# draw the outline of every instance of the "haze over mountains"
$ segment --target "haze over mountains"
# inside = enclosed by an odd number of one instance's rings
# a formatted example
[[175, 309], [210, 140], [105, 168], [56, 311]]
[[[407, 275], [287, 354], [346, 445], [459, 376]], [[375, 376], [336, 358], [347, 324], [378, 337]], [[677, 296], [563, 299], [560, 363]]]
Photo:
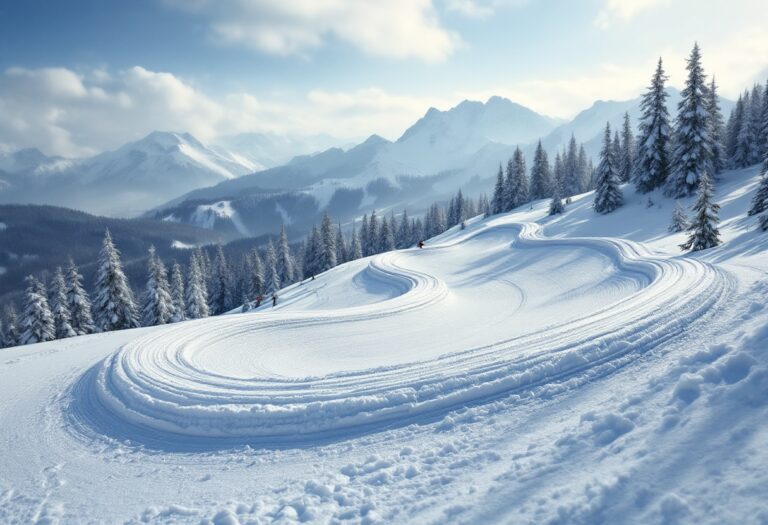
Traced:
[[[639, 114], [639, 98], [626, 101], [598, 101], [568, 122], [559, 122], [501, 97], [492, 97], [486, 102], [464, 101], [446, 112], [431, 108], [393, 143], [375, 134], [352, 148], [326, 147], [338, 140], [328, 136], [301, 138], [262, 134], [244, 134], [222, 138], [217, 145], [206, 146], [188, 133], [156, 132], [113, 151], [78, 160], [48, 157], [33, 148], [0, 155], [0, 202], [52, 204], [110, 216], [136, 216], [141, 214], [247, 236], [273, 232], [284, 222], [297, 233], [305, 231], [324, 209], [344, 222], [374, 208], [384, 210], [391, 206], [406, 207], [416, 212], [431, 202], [456, 191], [460, 187], [470, 194], [488, 190], [497, 168], [519, 144], [529, 159], [538, 138], [552, 155], [574, 135], [592, 157], [598, 153], [600, 132], [607, 121], [616, 127], [628, 111], [635, 125]], [[671, 87], [668, 103], [673, 114], [680, 96], [678, 91]], [[727, 115], [734, 103], [721, 98], [722, 112]], [[289, 158], [296, 152], [310, 153]]]

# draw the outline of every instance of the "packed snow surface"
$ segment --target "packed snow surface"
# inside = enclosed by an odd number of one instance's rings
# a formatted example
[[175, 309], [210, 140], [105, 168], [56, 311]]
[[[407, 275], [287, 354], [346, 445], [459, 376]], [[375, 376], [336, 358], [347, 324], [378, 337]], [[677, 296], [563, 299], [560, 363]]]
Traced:
[[638, 197], [625, 186], [626, 206], [608, 216], [595, 216], [589, 195], [578, 197], [561, 217], [546, 217], [547, 201], [510, 214], [472, 221], [429, 242], [425, 249], [400, 250], [349, 263], [280, 292], [278, 306], [168, 326], [96, 335], [0, 351], [0, 522], [215, 523], [766, 523], [768, 482], [768, 384], [767, 239], [744, 214], [757, 180], [755, 169], [729, 173], [718, 185], [725, 245], [696, 255], [679, 253], [685, 235], [665, 232], [675, 203], [656, 194]]

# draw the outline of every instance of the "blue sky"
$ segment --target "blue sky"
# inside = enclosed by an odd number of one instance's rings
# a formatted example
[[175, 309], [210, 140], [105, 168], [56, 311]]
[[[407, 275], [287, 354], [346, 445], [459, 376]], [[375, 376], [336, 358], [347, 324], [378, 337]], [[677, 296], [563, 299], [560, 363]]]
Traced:
[[139, 137], [155, 129], [189, 131], [208, 143], [225, 134], [254, 131], [296, 135], [325, 133], [345, 139], [360, 139], [374, 132], [393, 139], [432, 105], [444, 110], [467, 98], [484, 100], [497, 93], [547, 115], [568, 118], [598, 99], [627, 99], [638, 95], [647, 83], [658, 55], [663, 56], [673, 85], [682, 84], [684, 59], [696, 39], [702, 46], [706, 71], [716, 73], [723, 94], [732, 97], [768, 73], [768, 10], [757, 0], [706, 1], [680, 0], [285, 0], [278, 2], [263, 0], [5, 0], [0, 5], [0, 107], [8, 117], [0, 124], [0, 148], [38, 147], [47, 153], [74, 156], [91, 154]]

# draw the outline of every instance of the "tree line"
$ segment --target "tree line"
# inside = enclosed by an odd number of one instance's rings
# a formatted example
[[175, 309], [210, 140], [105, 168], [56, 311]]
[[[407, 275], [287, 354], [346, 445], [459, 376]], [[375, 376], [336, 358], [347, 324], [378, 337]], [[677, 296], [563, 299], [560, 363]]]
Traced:
[[364, 215], [359, 228], [355, 222], [345, 235], [340, 224], [335, 226], [327, 213], [323, 216], [319, 228], [314, 225], [304, 241], [290, 245], [284, 226], [274, 244], [271, 239], [262, 250], [256, 248], [239, 257], [227, 257], [222, 246], [199, 247], [192, 252], [185, 268], [177, 262], [172, 262], [169, 269], [153, 247], [148, 249], [146, 279], [143, 289], [134, 291], [124, 271], [120, 253], [107, 229], [102, 242], [93, 293], [89, 294], [83, 286], [83, 276], [72, 259], [65, 268], [58, 267], [47, 285], [41, 277], [27, 276], [21, 314], [10, 305], [0, 321], [0, 347], [31, 344], [93, 333], [172, 323], [222, 314], [240, 307], [244, 312], [254, 308], [261, 297], [277, 293], [281, 288], [314, 276], [340, 264], [395, 249], [411, 247], [421, 240], [437, 235], [475, 215], [490, 212], [487, 197], [465, 198], [460, 190], [448, 203], [433, 203], [423, 217], [410, 218], [406, 210], [396, 216], [393, 210], [387, 217], [379, 217], [376, 212]]

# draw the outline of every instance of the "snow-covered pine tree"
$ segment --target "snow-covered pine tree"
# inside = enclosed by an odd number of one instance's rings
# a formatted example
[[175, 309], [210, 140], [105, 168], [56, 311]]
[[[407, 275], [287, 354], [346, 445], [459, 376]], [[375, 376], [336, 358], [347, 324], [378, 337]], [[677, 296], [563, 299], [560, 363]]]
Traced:
[[304, 273], [305, 277], [314, 277], [319, 271], [319, 256], [321, 249], [321, 244], [319, 231], [314, 224], [310, 233], [308, 236], [304, 252]]
[[726, 152], [728, 159], [728, 165], [732, 168], [738, 168], [741, 164], [739, 145], [739, 136], [741, 131], [745, 113], [744, 94], [740, 94], [735, 106], [732, 110], [727, 124], [726, 133]]
[[760, 147], [760, 152], [763, 158], [768, 154], [768, 81], [767, 79], [765, 86], [762, 99], [763, 99], [763, 105], [761, 123], [758, 144]]
[[669, 176], [670, 170], [669, 150], [671, 129], [669, 123], [669, 115], [666, 105], [667, 93], [665, 87], [665, 83], [668, 78], [663, 69], [662, 59], [660, 57], [649, 88], [643, 96], [641, 103], [640, 133], [637, 144], [637, 153], [633, 170], [633, 181], [638, 192], [645, 193], [663, 185]]
[[456, 216], [456, 208], [455, 197], [451, 197], [448, 208], [447, 215], [447, 225], [449, 228], [457, 224], [458, 220]]
[[[397, 233], [398, 229], [397, 227], [397, 223], [395, 219], [394, 211], [392, 211], [390, 215], [389, 222], [389, 227], [391, 234], [393, 238], [393, 250], [396, 246], [397, 240]], [[338, 260], [336, 264], [341, 264]]]
[[605, 214], [615, 210], [623, 204], [623, 196], [620, 187], [620, 181], [616, 167], [615, 154], [611, 137], [610, 125], [606, 123], [602, 149], [600, 155], [600, 162], [596, 170], [595, 179], [596, 186], [593, 206], [596, 212]]
[[224, 253], [222, 245], [218, 245], [217, 250], [216, 257], [213, 264], [210, 291], [210, 311], [212, 315], [216, 315], [224, 313], [232, 309], [234, 301], [232, 295], [232, 278], [229, 265]]
[[620, 183], [623, 182], [621, 168], [622, 170], [622, 154], [623, 156], [621, 138], [618, 130], [615, 130], [612, 145], [613, 154], [614, 166], [615, 171]]
[[378, 253], [379, 225], [375, 210], [372, 210], [368, 225], [368, 233], [367, 238], [368, 246], [364, 248], [366, 255], [373, 255]]
[[556, 176], [553, 186], [553, 192], [552, 197], [549, 208], [549, 215], [562, 214], [564, 211], [564, 205], [562, 199], [562, 185], [559, 179]]
[[20, 324], [20, 331], [21, 333], [20, 344], [25, 345], [54, 340], [56, 337], [54, 319], [47, 300], [44, 287], [41, 282], [32, 276], [26, 277], [27, 287], [25, 293], [25, 302]]
[[467, 219], [467, 203], [464, 197], [461, 189], [459, 189], [455, 198], [454, 205], [455, 221], [454, 225], [462, 222]]
[[760, 183], [752, 199], [750, 208], [748, 212], [749, 216], [760, 214], [768, 210], [768, 152], [765, 155], [761, 173], [762, 175]]
[[387, 220], [385, 218], [382, 222], [381, 228], [379, 232], [380, 237], [379, 240], [379, 245], [378, 252], [382, 253], [394, 250], [394, 237], [391, 230]]
[[265, 286], [268, 294], [276, 293], [280, 288], [280, 279], [279, 272], [277, 268], [277, 257], [275, 247], [270, 239], [265, 254]]
[[553, 193], [555, 181], [559, 181], [561, 194], [561, 199], [565, 197], [564, 180], [564, 173], [563, 166], [562, 157], [560, 152], [556, 152], [553, 168]]
[[529, 202], [529, 184], [525, 160], [522, 152], [519, 147], [516, 147], [512, 159], [512, 166], [513, 176], [512, 180], [514, 185], [512, 193], [514, 198], [513, 207], [517, 207]]
[[[319, 273], [335, 267], [337, 263], [336, 254], [335, 236], [333, 231], [333, 227], [329, 215], [325, 213], [322, 220], [320, 229], [321, 247], [319, 265]], [[383, 219], [382, 229], [388, 229], [387, 220]], [[371, 224], [376, 224], [374, 212], [372, 212]], [[381, 243], [381, 239], [373, 239]], [[378, 234], [378, 229], [374, 232]]]
[[359, 238], [362, 252], [362, 256], [367, 256], [371, 254], [368, 252], [369, 242], [368, 238], [369, 228], [367, 214], [364, 214], [361, 223], [359, 234]]
[[753, 88], [750, 98], [749, 117], [750, 136], [752, 139], [749, 145], [749, 165], [757, 164], [762, 161], [762, 155], [765, 145], [761, 143], [763, 116], [763, 97], [761, 85], [756, 84]]
[[174, 314], [170, 322], [179, 322], [186, 319], [185, 290], [184, 279], [181, 267], [176, 261], [172, 267], [170, 289], [174, 310]]
[[491, 203], [492, 213], [497, 214], [504, 212], [504, 176], [502, 166], [500, 163]]
[[63, 272], [61, 267], [57, 267], [51, 284], [51, 301], [50, 306], [54, 321], [56, 339], [62, 339], [78, 335], [72, 326], [71, 318], [72, 319], [67, 299], [67, 287], [65, 281]]
[[683, 206], [677, 200], [675, 208], [673, 212], [671, 222], [668, 228], [668, 232], [676, 233], [688, 230], [689, 226], [687, 215]]
[[564, 194], [569, 197], [583, 192], [582, 183], [579, 179], [578, 172], [578, 153], [576, 140], [574, 135], [572, 134], [568, 144], [567, 149], [562, 158], [563, 166], [563, 174], [562, 181]]
[[186, 316], [190, 319], [200, 319], [208, 316], [209, 312], [205, 282], [200, 267], [199, 257], [194, 254], [190, 258], [186, 291]]
[[632, 174], [632, 170], [635, 162], [635, 143], [630, 120], [629, 113], [625, 111], [621, 136], [620, 179], [623, 183], [629, 182]]
[[503, 198], [503, 211], [508, 212], [516, 207], [517, 197], [515, 193], [516, 187], [514, 168], [512, 158], [510, 158], [507, 163], [504, 185]]
[[400, 249], [406, 248], [410, 246], [411, 232], [411, 223], [407, 213], [407, 209], [404, 209], [401, 217], [397, 232], [396, 239], [396, 247]]
[[356, 260], [362, 258], [362, 251], [360, 239], [358, 232], [357, 232], [354, 224], [353, 222], [353, 226], [351, 236], [349, 252], [349, 256], [350, 260]]
[[89, 297], [82, 285], [83, 278], [73, 260], [70, 258], [67, 270], [67, 303], [71, 317], [71, 325], [77, 335], [84, 335], [92, 333], [96, 331], [91, 311], [91, 302]]
[[541, 145], [540, 139], [536, 146], [536, 152], [533, 156], [533, 164], [531, 167], [531, 199], [543, 199], [552, 196], [552, 174], [549, 165], [549, 161], [547, 153]]
[[103, 242], [99, 258], [95, 288], [96, 292], [92, 306], [95, 324], [100, 331], [105, 331], [119, 330], [138, 327], [139, 323], [134, 296], [123, 270], [119, 252], [114, 245], [109, 231], [107, 229]]
[[264, 292], [264, 286], [265, 282], [264, 277], [264, 271], [262, 261], [257, 249], [254, 249], [251, 255], [251, 268], [250, 285], [249, 289], [252, 296], [262, 295]]
[[276, 260], [278, 274], [280, 278], [281, 286], [286, 286], [294, 282], [295, 278], [294, 266], [284, 226], [282, 224], [276, 249], [277, 262]]
[[306, 240], [302, 240], [299, 245], [295, 247], [292, 254], [293, 258], [295, 275], [296, 280], [299, 281], [303, 280], [305, 275], [303, 266], [305, 249], [306, 249]]
[[342, 229], [340, 222], [336, 228], [336, 238], [335, 243], [337, 264], [342, 264], [348, 260], [347, 248]]
[[142, 302], [142, 326], [149, 326], [161, 325], [170, 323], [175, 314], [175, 309], [171, 295], [165, 267], [162, 261], [157, 255], [154, 246], [150, 246], [148, 251], [147, 268], [147, 280]]
[[698, 251], [714, 247], [720, 244], [719, 232], [717, 225], [719, 221], [718, 213], [720, 206], [712, 201], [713, 195], [713, 188], [709, 175], [705, 170], [699, 178], [699, 184], [696, 202], [692, 208], [693, 214], [693, 219], [689, 230], [691, 234], [688, 240], [680, 246], [682, 250]]
[[706, 108], [709, 115], [709, 141], [710, 163], [713, 175], [717, 175], [725, 169], [727, 160], [725, 150], [724, 142], [725, 136], [723, 117], [720, 109], [717, 92], [717, 87], [714, 75], [706, 92]]
[[2, 334], [3, 338], [3, 343], [5, 347], [13, 347], [21, 344], [21, 336], [19, 332], [19, 328], [18, 319], [15, 308], [11, 305], [6, 307], [5, 316], [5, 328]]
[[665, 194], [674, 197], [691, 195], [699, 185], [699, 179], [704, 172], [712, 173], [710, 143], [710, 116], [707, 107], [707, 97], [708, 89], [705, 82], [706, 80], [701, 63], [700, 47], [696, 43], [687, 61], [688, 76], [685, 87], [681, 93], [681, 100], [678, 105], [678, 113], [675, 130], [672, 172], [665, 185]]

